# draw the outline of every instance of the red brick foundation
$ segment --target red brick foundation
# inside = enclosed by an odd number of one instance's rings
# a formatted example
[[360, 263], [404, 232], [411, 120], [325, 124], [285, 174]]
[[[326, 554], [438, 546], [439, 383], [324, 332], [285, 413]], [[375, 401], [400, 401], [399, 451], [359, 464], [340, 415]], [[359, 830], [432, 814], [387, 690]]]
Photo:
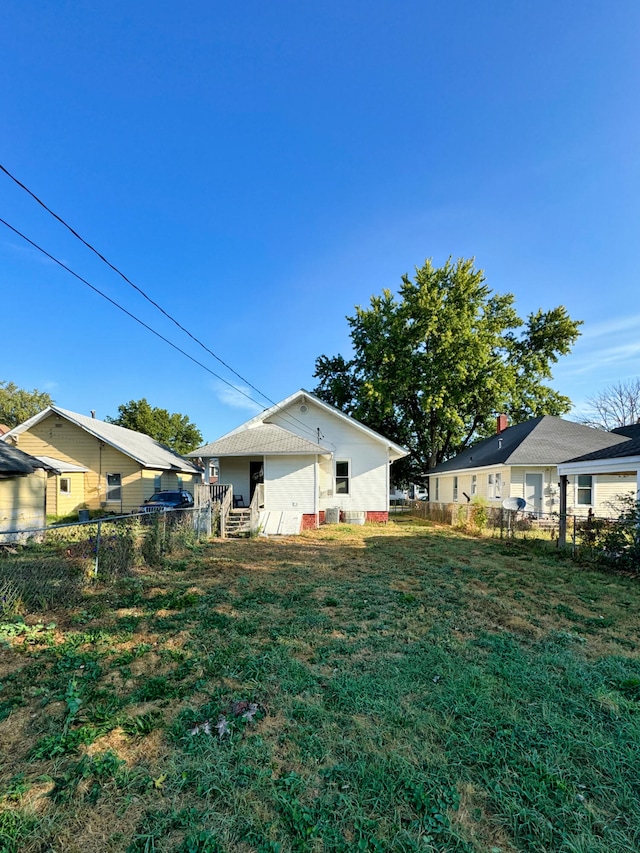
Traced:
[[[303, 514], [301, 524], [301, 531], [313, 529], [316, 529], [317, 522], [317, 518], [316, 514]], [[324, 512], [319, 513], [320, 517], [320, 523], [322, 523], [324, 519]]]
[[366, 511], [366, 522], [380, 523], [384, 523], [388, 522], [388, 511]]

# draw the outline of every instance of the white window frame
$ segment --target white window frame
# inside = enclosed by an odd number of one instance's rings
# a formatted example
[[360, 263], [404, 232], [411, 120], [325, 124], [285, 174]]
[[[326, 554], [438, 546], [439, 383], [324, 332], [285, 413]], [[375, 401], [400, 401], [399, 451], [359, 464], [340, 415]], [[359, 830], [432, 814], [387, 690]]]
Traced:
[[471, 477], [471, 495], [472, 497], [476, 495], [477, 495], [477, 474], [472, 474]]
[[489, 500], [500, 500], [502, 493], [502, 477], [501, 472], [491, 472], [487, 474], [487, 492]]
[[[334, 491], [335, 495], [350, 495], [351, 491], [351, 479], [352, 475], [351, 470], [351, 459], [335, 459], [334, 478], [335, 486]], [[347, 465], [347, 474], [338, 474], [338, 465]], [[346, 481], [346, 490], [340, 490], [338, 486], [339, 481]]]
[[[594, 494], [595, 480], [594, 475], [578, 474], [575, 479], [575, 490], [574, 505], [577, 506], [593, 507], [595, 505]], [[580, 501], [580, 492], [589, 491], [590, 502], [586, 503]], [[588, 478], [590, 482], [589, 486], [580, 485], [580, 478]]]
[[[108, 472], [105, 475], [106, 493], [105, 491], [106, 499], [105, 497], [107, 503], [122, 503], [122, 474], [118, 472]], [[118, 484], [109, 484], [109, 477], [118, 477]], [[112, 496], [115, 490], [117, 490], [117, 497]]]
[[71, 477], [60, 477], [59, 482], [59, 494], [66, 496], [71, 495]]

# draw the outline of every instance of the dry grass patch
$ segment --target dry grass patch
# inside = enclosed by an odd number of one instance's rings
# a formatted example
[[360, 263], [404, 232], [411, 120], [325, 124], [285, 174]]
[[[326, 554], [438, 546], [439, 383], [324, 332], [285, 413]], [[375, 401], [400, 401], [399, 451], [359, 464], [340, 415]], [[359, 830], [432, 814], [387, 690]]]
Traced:
[[[0, 625], [3, 646], [0, 699], [0, 838], [8, 851], [107, 850], [116, 853], [238, 853], [433, 851], [452, 853], [569, 850], [614, 853], [635, 849], [640, 813], [634, 793], [639, 772], [638, 586], [633, 579], [597, 574], [524, 544], [472, 538], [459, 531], [404, 520], [399, 524], [327, 527], [295, 538], [212, 542], [153, 571], [140, 571], [48, 618], [56, 627], [15, 622]], [[248, 720], [231, 709], [253, 705], [260, 709]]]

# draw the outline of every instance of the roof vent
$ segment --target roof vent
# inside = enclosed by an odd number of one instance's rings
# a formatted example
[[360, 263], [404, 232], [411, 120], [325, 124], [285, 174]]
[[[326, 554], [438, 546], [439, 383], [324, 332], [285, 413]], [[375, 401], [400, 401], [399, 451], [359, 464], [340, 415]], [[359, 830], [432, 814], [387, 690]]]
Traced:
[[301, 414], [305, 414], [308, 412], [308, 408], [306, 404], [302, 404], [301, 406], [300, 404], [299, 410]]

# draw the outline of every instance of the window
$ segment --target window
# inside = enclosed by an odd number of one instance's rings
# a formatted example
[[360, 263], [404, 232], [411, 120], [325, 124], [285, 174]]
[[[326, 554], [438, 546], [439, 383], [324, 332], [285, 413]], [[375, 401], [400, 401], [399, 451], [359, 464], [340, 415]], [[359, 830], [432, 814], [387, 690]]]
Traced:
[[61, 477], [59, 483], [59, 490], [60, 494], [67, 495], [71, 495], [71, 482], [70, 478], [66, 477]]
[[502, 488], [501, 473], [489, 473], [487, 478], [488, 488], [488, 495], [490, 499], [500, 499]]
[[589, 506], [593, 504], [592, 498], [593, 484], [591, 475], [578, 475], [577, 482], [577, 505], [587, 505]]
[[438, 502], [440, 498], [439, 479], [440, 478], [435, 478], [435, 501]]
[[453, 479], [453, 501], [456, 502], [458, 501], [458, 476], [454, 476]]
[[106, 480], [107, 485], [106, 492], [106, 498], [107, 502], [120, 502], [122, 498], [121, 487], [121, 473], [106, 473]]
[[335, 478], [336, 482], [336, 494], [350, 494], [350, 463], [347, 459], [342, 461], [336, 461], [336, 474]]
[[473, 474], [471, 478], [471, 495], [474, 496], [477, 494], [477, 475]]
[[182, 477], [178, 477], [177, 480], [177, 486], [178, 490], [182, 490], [183, 488], [183, 479]]
[[162, 490], [162, 476], [160, 475], [155, 475], [154, 478], [154, 492], [157, 492]]

